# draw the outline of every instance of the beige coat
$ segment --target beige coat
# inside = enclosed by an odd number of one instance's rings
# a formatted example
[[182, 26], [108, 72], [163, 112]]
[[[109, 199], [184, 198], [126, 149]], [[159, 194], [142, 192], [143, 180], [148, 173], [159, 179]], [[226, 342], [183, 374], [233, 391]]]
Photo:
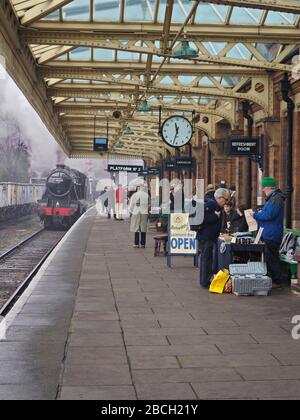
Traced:
[[147, 192], [140, 190], [131, 197], [129, 210], [132, 215], [131, 222], [130, 231], [134, 233], [137, 232], [147, 232], [148, 228], [148, 217], [149, 219], [150, 201], [149, 196]]

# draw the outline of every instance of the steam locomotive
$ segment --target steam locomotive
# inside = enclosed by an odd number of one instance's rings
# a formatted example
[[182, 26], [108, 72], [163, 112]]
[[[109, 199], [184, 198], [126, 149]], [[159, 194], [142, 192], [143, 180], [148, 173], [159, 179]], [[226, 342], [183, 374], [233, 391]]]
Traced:
[[87, 210], [89, 197], [89, 181], [85, 174], [64, 165], [57, 165], [56, 169], [50, 173], [46, 181], [46, 190], [41, 200], [39, 200], [39, 214], [41, 219], [44, 223], [45, 229], [60, 228], [68, 228], [73, 225], [76, 220]]

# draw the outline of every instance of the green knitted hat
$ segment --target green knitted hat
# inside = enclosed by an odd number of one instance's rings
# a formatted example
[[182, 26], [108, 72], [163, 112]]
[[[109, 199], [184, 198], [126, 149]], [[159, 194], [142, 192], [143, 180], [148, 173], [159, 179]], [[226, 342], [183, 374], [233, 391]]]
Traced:
[[270, 177], [265, 177], [267, 178], [263, 178], [262, 182], [262, 186], [263, 188], [268, 187], [276, 187], [277, 185], [277, 183], [275, 179]]

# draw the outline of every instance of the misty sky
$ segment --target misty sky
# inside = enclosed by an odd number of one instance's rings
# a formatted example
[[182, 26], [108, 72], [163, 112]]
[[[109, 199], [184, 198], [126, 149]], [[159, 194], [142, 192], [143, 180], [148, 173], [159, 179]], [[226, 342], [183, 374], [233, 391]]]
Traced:
[[[43, 123], [40, 118], [11, 78], [7, 74], [5, 78], [0, 80], [0, 110], [2, 114], [8, 113], [17, 121], [26, 138], [29, 140], [32, 154], [31, 165], [33, 170], [39, 173], [45, 168], [51, 168], [55, 167], [56, 161], [56, 152], [59, 147]], [[0, 127], [1, 131], [4, 127]]]
[[[22, 132], [24, 133], [24, 137], [28, 139], [30, 144], [32, 157], [31, 162], [31, 168], [40, 175], [45, 169], [50, 170], [54, 168], [57, 162], [57, 152], [60, 148], [41, 120], [37, 113], [17, 86], [7, 73], [4, 79], [0, 78], [0, 113], [7, 113], [18, 122]], [[105, 170], [107, 166], [107, 159], [102, 160], [96, 159], [91, 160], [77, 159], [66, 159], [65, 163], [72, 167], [86, 172], [90, 169], [102, 177], [107, 177]], [[142, 164], [140, 160], [133, 160], [128, 163], [135, 164]], [[0, 126], [2, 132], [4, 128]], [[117, 159], [114, 163], [119, 163]], [[124, 159], [120, 163], [124, 163]]]

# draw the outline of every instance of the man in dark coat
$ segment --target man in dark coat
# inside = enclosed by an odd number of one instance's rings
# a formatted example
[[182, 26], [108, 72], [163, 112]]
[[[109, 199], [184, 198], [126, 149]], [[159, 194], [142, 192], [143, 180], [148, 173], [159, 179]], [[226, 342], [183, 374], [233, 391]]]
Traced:
[[277, 190], [277, 182], [272, 178], [263, 178], [262, 185], [263, 191], [266, 196], [266, 203], [262, 211], [254, 213], [253, 217], [258, 222], [259, 228], [264, 228], [262, 236], [265, 243], [265, 252], [268, 269], [269, 274], [273, 281], [273, 288], [280, 288], [282, 284], [282, 276], [280, 258], [279, 252], [281, 243], [284, 235], [284, 210], [286, 197], [279, 188]]
[[[216, 253], [216, 244], [221, 231], [222, 223], [221, 210], [230, 199], [230, 192], [226, 189], [218, 189], [215, 193], [214, 199], [209, 199], [204, 201], [204, 218], [202, 224], [198, 226], [191, 226], [191, 229], [197, 231], [197, 239], [199, 243], [200, 261], [200, 286], [206, 289], [210, 287], [212, 277], [215, 272], [216, 263], [215, 259]], [[197, 204], [193, 201], [193, 209], [197, 208]], [[194, 212], [191, 216], [195, 216]]]

